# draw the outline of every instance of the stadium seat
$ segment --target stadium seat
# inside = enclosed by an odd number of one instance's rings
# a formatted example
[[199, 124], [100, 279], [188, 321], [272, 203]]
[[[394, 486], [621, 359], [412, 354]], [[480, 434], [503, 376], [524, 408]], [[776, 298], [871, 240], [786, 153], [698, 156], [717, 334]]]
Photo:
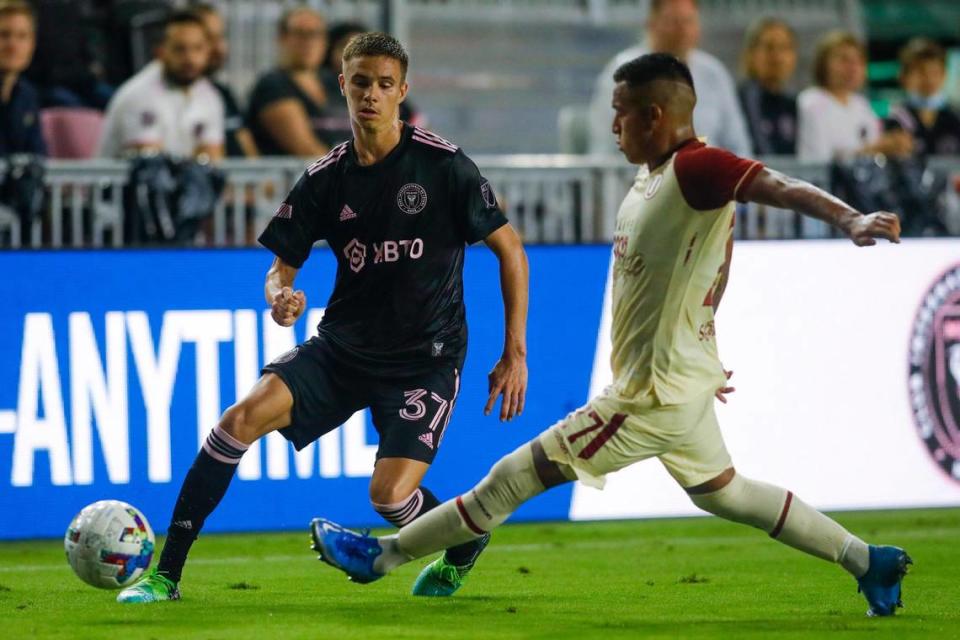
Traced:
[[87, 159], [95, 155], [103, 124], [104, 117], [102, 113], [93, 109], [56, 107], [41, 111], [41, 123], [43, 134], [47, 144], [49, 157], [57, 159]]

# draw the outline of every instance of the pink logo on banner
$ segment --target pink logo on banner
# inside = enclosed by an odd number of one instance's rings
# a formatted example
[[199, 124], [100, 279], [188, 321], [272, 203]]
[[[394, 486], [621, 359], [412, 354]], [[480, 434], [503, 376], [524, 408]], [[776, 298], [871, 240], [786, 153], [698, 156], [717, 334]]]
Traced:
[[956, 482], [960, 483], [960, 264], [956, 264], [934, 282], [923, 297], [915, 319], [909, 345], [908, 389], [916, 427], [935, 464]]

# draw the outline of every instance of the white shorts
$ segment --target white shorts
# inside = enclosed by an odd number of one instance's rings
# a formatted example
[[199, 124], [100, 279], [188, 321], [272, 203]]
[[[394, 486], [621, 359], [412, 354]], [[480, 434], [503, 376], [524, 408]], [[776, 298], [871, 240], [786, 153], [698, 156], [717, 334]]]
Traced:
[[658, 457], [669, 473], [684, 489], [697, 486], [719, 475], [733, 465], [721, 434], [714, 410], [715, 395], [712, 391], [687, 403], [676, 405], [662, 405], [652, 394], [647, 402], [631, 403], [632, 409], [630, 415], [622, 411], [623, 403], [604, 394], [597, 397], [541, 434], [539, 439], [548, 458], [557, 463], [571, 467], [581, 481], [590, 486], [602, 488], [607, 474], [651, 457]]

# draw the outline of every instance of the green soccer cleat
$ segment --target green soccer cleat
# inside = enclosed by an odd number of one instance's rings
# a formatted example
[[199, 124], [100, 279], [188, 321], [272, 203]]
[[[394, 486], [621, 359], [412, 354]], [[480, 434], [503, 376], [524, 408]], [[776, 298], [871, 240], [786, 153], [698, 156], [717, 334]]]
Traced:
[[122, 604], [133, 603], [146, 603], [181, 600], [177, 584], [157, 572], [156, 568], [145, 577], [132, 586], [120, 592], [117, 597], [117, 602]]
[[443, 555], [424, 567], [413, 585], [412, 594], [416, 596], [447, 597], [452, 596], [462, 585], [471, 567], [458, 567], [448, 563]]

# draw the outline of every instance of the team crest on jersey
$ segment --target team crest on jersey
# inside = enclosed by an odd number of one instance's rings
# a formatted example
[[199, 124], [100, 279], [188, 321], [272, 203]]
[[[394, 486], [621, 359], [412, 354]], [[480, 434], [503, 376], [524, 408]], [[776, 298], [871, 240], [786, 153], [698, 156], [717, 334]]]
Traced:
[[397, 205], [403, 212], [411, 215], [420, 213], [427, 206], [427, 192], [421, 185], [414, 183], [408, 183], [401, 188], [397, 196]]
[[360, 272], [365, 265], [366, 253], [367, 255], [366, 246], [354, 237], [344, 248], [343, 253], [347, 260], [352, 271], [356, 273]]
[[489, 181], [484, 180], [481, 185], [481, 194], [484, 202], [488, 208], [495, 208], [497, 204], [495, 195]]
[[661, 173], [650, 178], [644, 193], [644, 198], [648, 200], [655, 196], [662, 184], [663, 180], [663, 174]]
[[960, 485], [960, 262], [939, 278], [925, 294], [915, 318], [909, 346], [909, 369], [908, 386], [912, 409], [918, 434], [926, 446], [935, 464]]
[[282, 354], [273, 360], [272, 364], [284, 364], [291, 361], [298, 355], [299, 351], [299, 347], [294, 347], [294, 348]]

